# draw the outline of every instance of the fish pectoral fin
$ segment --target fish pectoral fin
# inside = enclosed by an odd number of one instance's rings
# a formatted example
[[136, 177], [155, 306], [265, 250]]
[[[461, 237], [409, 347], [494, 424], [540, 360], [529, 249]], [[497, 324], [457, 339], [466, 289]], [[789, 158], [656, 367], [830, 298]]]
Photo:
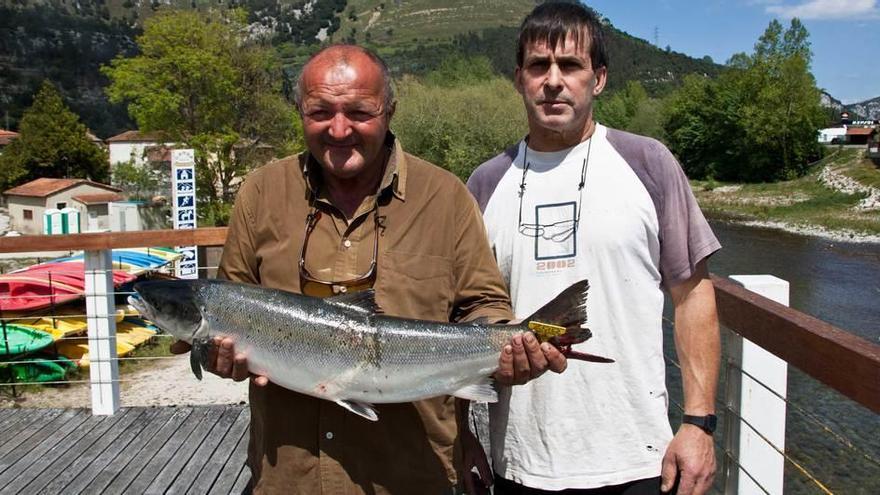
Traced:
[[378, 421], [378, 415], [373, 404], [368, 403], [348, 400], [338, 399], [336, 404], [362, 417], [371, 421]]
[[498, 401], [497, 393], [492, 384], [491, 380], [487, 377], [483, 381], [470, 385], [464, 387], [452, 393], [453, 396], [459, 398], [479, 402], [491, 402], [493, 403]]
[[193, 339], [190, 352], [190, 362], [192, 370], [197, 379], [202, 380], [203, 377], [202, 370], [207, 368], [209, 356], [208, 358], [210, 347], [213, 345], [211, 341], [207, 339]]
[[368, 316], [383, 312], [375, 300], [375, 292], [372, 288], [362, 291], [338, 295], [324, 299], [328, 303], [333, 305], [343, 310], [351, 311]]

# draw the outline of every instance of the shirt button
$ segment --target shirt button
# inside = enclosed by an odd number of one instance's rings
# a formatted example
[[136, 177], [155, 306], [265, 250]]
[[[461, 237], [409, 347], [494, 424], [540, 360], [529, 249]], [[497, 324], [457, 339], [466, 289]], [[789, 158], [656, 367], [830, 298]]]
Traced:
[[340, 287], [339, 288], [339, 292], [342, 293], [347, 293], [347, 288], [346, 286], [342, 286]]
[[352, 244], [350, 240], [349, 239], [345, 239], [343, 243], [343, 246], [346, 248], [350, 248]]
[[328, 440], [332, 440], [334, 436], [334, 435], [332, 432], [328, 431], [327, 433], [326, 431], [325, 438]]

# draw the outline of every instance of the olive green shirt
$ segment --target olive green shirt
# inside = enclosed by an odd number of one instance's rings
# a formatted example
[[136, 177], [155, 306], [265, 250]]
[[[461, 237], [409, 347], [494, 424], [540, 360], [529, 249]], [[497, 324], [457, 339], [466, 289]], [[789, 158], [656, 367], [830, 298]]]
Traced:
[[[378, 305], [388, 315], [439, 321], [467, 321], [482, 317], [494, 320], [511, 318], [509, 299], [486, 238], [479, 209], [463, 184], [454, 175], [403, 151], [389, 133], [389, 157], [378, 193], [366, 199], [350, 220], [333, 206], [320, 182], [320, 165], [307, 153], [273, 162], [251, 173], [238, 193], [219, 269], [220, 277], [300, 293], [298, 264], [308, 215], [316, 207], [322, 212], [309, 241], [305, 262], [311, 276], [324, 280], [350, 280], [367, 272], [374, 255], [375, 235], [379, 236], [377, 275], [374, 286]], [[331, 402], [291, 391], [272, 384], [260, 388], [250, 383], [251, 428], [248, 461], [252, 471], [254, 492], [351, 494], [372, 493], [448, 493], [456, 478], [453, 461], [457, 433], [453, 398], [446, 396], [409, 403], [376, 405], [380, 421], [370, 422]], [[372, 211], [378, 200], [378, 232]]]

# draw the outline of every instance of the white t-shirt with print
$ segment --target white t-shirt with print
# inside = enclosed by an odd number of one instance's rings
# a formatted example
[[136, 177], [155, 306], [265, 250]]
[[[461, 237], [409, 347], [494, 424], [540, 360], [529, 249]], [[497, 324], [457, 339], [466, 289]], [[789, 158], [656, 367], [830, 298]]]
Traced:
[[531, 149], [523, 142], [479, 167], [467, 183], [483, 211], [488, 234], [503, 276], [509, 284], [514, 311], [519, 319], [528, 316], [570, 285], [585, 278], [591, 283], [587, 303], [588, 325], [594, 336], [574, 349], [615, 359], [611, 365], [570, 360], [563, 374], [548, 373], [523, 386], [502, 387], [498, 403], [489, 406], [493, 466], [498, 475], [530, 487], [552, 490], [606, 486], [659, 476], [663, 454], [672, 434], [667, 417], [668, 402], [662, 346], [663, 286], [674, 285], [691, 277], [695, 265], [720, 247], [697, 206], [681, 168], [668, 150], [659, 142], [597, 125], [592, 138], [570, 149], [545, 154]]

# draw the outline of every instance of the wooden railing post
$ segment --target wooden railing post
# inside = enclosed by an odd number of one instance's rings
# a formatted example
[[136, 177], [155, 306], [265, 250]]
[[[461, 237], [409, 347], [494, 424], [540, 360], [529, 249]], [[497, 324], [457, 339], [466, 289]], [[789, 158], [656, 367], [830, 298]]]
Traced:
[[119, 377], [116, 344], [116, 330], [113, 273], [112, 272], [112, 250], [86, 250], [84, 254], [85, 268], [85, 291], [90, 369], [91, 402], [93, 415], [112, 415], [119, 409]]
[[[737, 462], [725, 459], [723, 467], [726, 480], [725, 493], [767, 493], [774, 495], [783, 493], [784, 458], [779, 452], [785, 450], [787, 368], [786, 362], [737, 334], [729, 331], [726, 339], [728, 354], [728, 364], [725, 371], [727, 378], [727, 404], [732, 412], [725, 415], [724, 436], [724, 446]], [[787, 281], [768, 275], [735, 275], [730, 278], [749, 290], [787, 306], [789, 302], [789, 285]]]

